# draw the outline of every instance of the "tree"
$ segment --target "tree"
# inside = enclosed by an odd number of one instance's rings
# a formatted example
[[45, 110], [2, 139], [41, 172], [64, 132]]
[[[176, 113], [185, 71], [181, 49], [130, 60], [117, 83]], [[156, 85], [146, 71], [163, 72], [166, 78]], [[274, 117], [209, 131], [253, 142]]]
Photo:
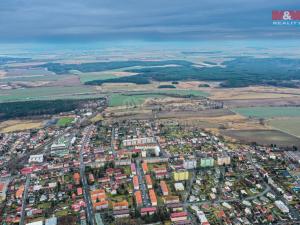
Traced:
[[265, 123], [265, 119], [264, 118], [260, 118], [259, 121], [260, 125], [263, 125], [264, 127]]
[[57, 183], [57, 191], [58, 193], [61, 189], [61, 184], [59, 180]]

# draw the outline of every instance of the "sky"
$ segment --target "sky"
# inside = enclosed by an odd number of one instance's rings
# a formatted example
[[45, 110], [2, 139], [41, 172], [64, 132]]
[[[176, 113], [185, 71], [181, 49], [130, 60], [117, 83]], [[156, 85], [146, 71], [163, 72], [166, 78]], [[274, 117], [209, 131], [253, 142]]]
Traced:
[[271, 14], [273, 10], [300, 10], [300, 0], [294, 0], [21, 0], [20, 0], [0, 0], [0, 43], [13, 42], [76, 42], [128, 40], [157, 41], [187, 41], [210, 40], [234, 40], [257, 39], [300, 39], [300, 26], [278, 26], [272, 25]]

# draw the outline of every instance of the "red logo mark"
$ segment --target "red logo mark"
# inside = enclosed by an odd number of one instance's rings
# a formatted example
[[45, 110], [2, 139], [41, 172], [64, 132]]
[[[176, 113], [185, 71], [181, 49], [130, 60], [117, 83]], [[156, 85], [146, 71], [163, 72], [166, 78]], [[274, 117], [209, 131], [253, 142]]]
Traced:
[[272, 20], [300, 20], [300, 10], [279, 10], [275, 11], [276, 10], [272, 11]]

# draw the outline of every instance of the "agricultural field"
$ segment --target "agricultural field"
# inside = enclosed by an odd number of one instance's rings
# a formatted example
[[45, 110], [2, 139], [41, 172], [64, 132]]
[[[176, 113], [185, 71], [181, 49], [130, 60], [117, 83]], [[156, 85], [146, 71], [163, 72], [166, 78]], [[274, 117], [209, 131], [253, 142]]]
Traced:
[[114, 74], [109, 71], [99, 72], [89, 72], [85, 73], [75, 70], [71, 70], [70, 72], [75, 75], [79, 77], [81, 83], [84, 84], [86, 82], [94, 80], [101, 80], [117, 78]]
[[55, 87], [47, 87], [27, 88], [7, 90], [0, 90], [0, 102], [18, 101], [33, 100], [49, 100], [53, 99], [82, 98], [87, 98], [98, 97], [96, 89], [92, 87], [82, 86], [76, 86], [70, 87], [59, 86]]
[[109, 106], [113, 107], [118, 106], [135, 106], [140, 105], [144, 103], [146, 99], [155, 98], [164, 98], [168, 97], [168, 95], [172, 96], [174, 95], [178, 95], [178, 97], [190, 96], [191, 95], [197, 97], [205, 96], [209, 95], [206, 92], [194, 90], [155, 90], [151, 92], [146, 91], [142, 92], [130, 92], [122, 94], [112, 94], [109, 98]]
[[208, 97], [209, 95], [208, 93], [203, 91], [197, 90], [186, 90], [182, 89], [184, 90], [159, 90], [155, 91], [155, 93], [168, 94], [175, 95], [186, 96], [191, 95], [197, 97]]
[[6, 120], [8, 121], [1, 122], [0, 125], [0, 132], [6, 133], [9, 132], [14, 132], [26, 130], [33, 129], [37, 129], [42, 127], [43, 125], [42, 121], [24, 120]]
[[90, 73], [85, 73], [78, 75], [80, 79], [80, 82], [84, 84], [86, 82], [91, 81], [96, 79], [99, 80], [111, 79], [116, 78], [116, 76], [112, 74], [106, 73], [101, 73], [94, 72]]
[[259, 99], [263, 100], [283, 98], [282, 99], [293, 97], [298, 97], [300, 93], [299, 89], [291, 88], [285, 88], [258, 86], [250, 87], [252, 86], [248, 87], [238, 88], [207, 88], [206, 91], [208, 91], [211, 95], [211, 99], [218, 100], [248, 100]]
[[287, 147], [297, 146], [299, 149], [300, 145], [300, 138], [296, 137], [280, 131], [278, 130], [225, 130], [221, 131], [222, 136], [223, 135], [246, 143], [256, 143], [269, 146], [269, 145], [274, 144], [278, 146]]
[[103, 80], [119, 78], [119, 77], [126, 76], [136, 75], [136, 73], [133, 73], [124, 71], [124, 68], [120, 69], [110, 70], [98, 72], [81, 72], [77, 70], [71, 70], [70, 72], [75, 75], [79, 76], [80, 80], [81, 83], [83, 84], [90, 81], [97, 80]]
[[71, 124], [74, 120], [74, 118], [72, 117], [64, 117], [60, 118], [57, 122], [57, 125], [62, 127], [63, 126], [67, 126]]
[[300, 116], [300, 107], [246, 107], [244, 108], [237, 108], [233, 109], [233, 111], [244, 116], [250, 117], [261, 118], [283, 117], [295, 117]]
[[278, 118], [272, 119], [268, 122], [270, 126], [271, 126], [277, 129], [290, 134], [293, 135], [300, 137], [300, 117], [294, 117], [292, 118]]
[[112, 94], [109, 98], [109, 105], [110, 107], [123, 106], [135, 106], [143, 104], [146, 99], [149, 98], [161, 98], [165, 97], [163, 95], [155, 94], [138, 94], [134, 95], [118, 94]]

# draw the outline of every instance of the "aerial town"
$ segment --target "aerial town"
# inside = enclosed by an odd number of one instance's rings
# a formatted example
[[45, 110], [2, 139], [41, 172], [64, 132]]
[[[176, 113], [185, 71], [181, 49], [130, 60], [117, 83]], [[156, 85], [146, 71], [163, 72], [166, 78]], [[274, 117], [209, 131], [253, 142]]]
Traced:
[[300, 225], [300, 0], [147, 0], [0, 0], [0, 225]]
[[204, 225], [215, 224], [293, 224], [300, 219], [300, 195], [300, 153], [292, 150], [286, 151], [275, 146], [267, 147], [256, 145], [236, 144], [191, 125], [181, 124], [173, 120], [146, 119], [112, 120], [104, 116], [105, 100], [100, 100], [96, 106], [88, 105], [83, 109], [68, 113], [61, 113], [60, 116], [74, 115], [74, 121], [64, 126], [56, 127], [50, 123], [43, 128], [27, 131], [3, 133], [0, 138], [0, 199], [1, 203], [0, 220], [1, 224], [41, 225], [72, 224], [112, 225], [123, 224], [200, 224]]

